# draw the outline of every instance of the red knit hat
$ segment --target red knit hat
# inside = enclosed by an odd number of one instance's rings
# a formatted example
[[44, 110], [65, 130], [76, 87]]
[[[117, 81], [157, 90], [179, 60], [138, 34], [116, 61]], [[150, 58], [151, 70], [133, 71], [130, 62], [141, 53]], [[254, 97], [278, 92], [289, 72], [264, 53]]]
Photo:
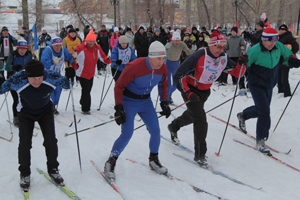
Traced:
[[215, 32], [214, 30], [210, 37], [209, 45], [207, 46], [212, 46], [218, 44], [226, 44], [227, 42], [226, 38], [220, 33], [219, 32], [215, 30]]
[[93, 30], [90, 30], [88, 34], [85, 39], [87, 41], [96, 41], [96, 38]]
[[261, 40], [268, 41], [277, 41], [278, 39], [278, 34], [276, 30], [272, 28], [266, 28], [263, 32], [261, 38]]

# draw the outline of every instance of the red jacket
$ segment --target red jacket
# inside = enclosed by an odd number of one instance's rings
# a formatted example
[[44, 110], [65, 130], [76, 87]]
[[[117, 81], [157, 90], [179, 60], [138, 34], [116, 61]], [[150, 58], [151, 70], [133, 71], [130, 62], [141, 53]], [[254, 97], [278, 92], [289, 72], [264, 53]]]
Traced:
[[97, 44], [92, 47], [94, 48], [91, 48], [87, 45], [85, 45], [85, 39], [82, 44], [77, 46], [74, 51], [78, 52], [77, 53], [77, 63], [75, 62], [74, 61], [73, 66], [76, 71], [76, 75], [80, 77], [85, 78], [89, 80], [94, 77], [95, 73], [95, 70], [97, 66], [97, 61], [98, 59], [103, 62], [110, 65], [111, 61], [102, 50], [100, 46], [100, 45]]

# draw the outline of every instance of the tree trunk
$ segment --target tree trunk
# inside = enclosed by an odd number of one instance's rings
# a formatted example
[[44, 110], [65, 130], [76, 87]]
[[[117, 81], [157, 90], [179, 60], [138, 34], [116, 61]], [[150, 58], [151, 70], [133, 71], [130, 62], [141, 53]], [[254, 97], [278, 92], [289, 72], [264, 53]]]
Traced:
[[164, 16], [165, 4], [165, 0], [159, 0], [159, 26], [161, 27], [164, 23]]
[[206, 13], [207, 17], [207, 19], [209, 26], [209, 30], [211, 30], [211, 20], [209, 12], [207, 6], [205, 2], [205, 0], [202, 0]]
[[43, 27], [44, 23], [44, 17], [42, 13], [42, 0], [36, 0], [36, 26], [37, 32], [40, 32], [42, 27]]
[[189, 27], [191, 26], [191, 16], [190, 18], [191, 14], [191, 0], [186, 0], [186, 26]]
[[[240, 12], [244, 17], [247, 22], [248, 26], [248, 29], [250, 27], [251, 29], [251, 25], [248, 18], [244, 12], [242, 11], [240, 6], [238, 6], [238, 9]], [[241, 28], [239, 28], [241, 32], [240, 33], [242, 32], [241, 26], [239, 23], [239, 27]]]
[[279, 0], [279, 7], [278, 18], [277, 27], [278, 27], [282, 24], [282, 20], [284, 7], [285, 0]]
[[120, 2], [119, 2], [116, 7], [117, 11], [117, 20], [118, 24], [117, 22], [118, 25], [116, 26], [120, 27], [121, 25], [121, 20], [120, 7]]
[[224, 0], [220, 0], [220, 25], [223, 29], [225, 24], [224, 23], [224, 16], [225, 18], [224, 13]]
[[154, 22], [152, 10], [151, 12], [150, 7], [151, 9], [150, 1], [152, 0], [147, 0], [147, 12], [149, 19], [150, 26], [153, 27]]
[[23, 21], [23, 26], [27, 27], [29, 30], [29, 23], [28, 8], [28, 1], [26, 0], [22, 0], [22, 5]]
[[197, 1], [197, 6], [198, 18], [199, 26], [201, 24], [203, 27], [203, 12], [201, 10], [202, 6], [201, 5], [201, 1]]

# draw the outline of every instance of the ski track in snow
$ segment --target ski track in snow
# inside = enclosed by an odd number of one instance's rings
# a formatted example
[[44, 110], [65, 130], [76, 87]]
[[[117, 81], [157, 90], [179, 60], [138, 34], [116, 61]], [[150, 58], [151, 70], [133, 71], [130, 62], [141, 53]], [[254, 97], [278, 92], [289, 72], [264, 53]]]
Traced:
[[[300, 173], [293, 170], [268, 158], [256, 151], [234, 142], [234, 138], [254, 146], [255, 142], [229, 126], [226, 135], [219, 157], [214, 154], [218, 152], [225, 128], [225, 124], [207, 115], [208, 127], [207, 143], [208, 147], [207, 158], [215, 169], [224, 173], [240, 181], [256, 187], [262, 187], [262, 191], [257, 191], [245, 186], [237, 184], [182, 160], [172, 155], [172, 153], [177, 153], [192, 159], [193, 155], [162, 139], [159, 154], [161, 163], [166, 166], [171, 174], [192, 184], [206, 191], [228, 199], [259, 200], [271, 199], [275, 200], [292, 199], [298, 199]], [[75, 135], [64, 137], [65, 133], [75, 132], [74, 126], [68, 127], [60, 123], [55, 122], [59, 151], [60, 172], [65, 180], [65, 184], [83, 200], [114, 199], [123, 199], [106, 182], [95, 169], [89, 161], [94, 160], [100, 167], [104, 166], [114, 142], [120, 134], [121, 128], [114, 122], [82, 132], [78, 134], [81, 155], [82, 173], [80, 172]], [[126, 199], [139, 199], [150, 200], [155, 199], [172, 200], [217, 199], [207, 194], [195, 192], [187, 183], [167, 179], [138, 164], [134, 164], [124, 159], [129, 158], [148, 164], [149, 148], [149, 134], [145, 127], [134, 132], [132, 139], [119, 158], [115, 169], [116, 177], [115, 183]], [[271, 121], [270, 137], [267, 144], [281, 151], [293, 150], [289, 155], [273, 153], [274, 156], [295, 167], [300, 168], [300, 160], [297, 154], [300, 150], [299, 141], [299, 107], [300, 89], [297, 90], [275, 133], [273, 130], [289, 98], [283, 98], [283, 94], [277, 94], [277, 87], [274, 87], [271, 107]], [[0, 157], [1, 163], [0, 175], [1, 179], [1, 185], [0, 189], [1, 199], [9, 200], [22, 199], [22, 194], [19, 184], [18, 157], [18, 129], [13, 127], [14, 139], [10, 142], [0, 140], [2, 152]], [[39, 168], [46, 171], [46, 159], [42, 135], [39, 130], [39, 136], [32, 138], [30, 200], [53, 199], [59, 200], [68, 199], [66, 195], [37, 172], [35, 168]], [[91, 116], [86, 116], [76, 111], [76, 118], [82, 120], [77, 125], [78, 131], [110, 120], [108, 116], [113, 115], [114, 98], [112, 85], [100, 111], [96, 111], [99, 105], [104, 75], [94, 79], [92, 94]], [[219, 88], [212, 86], [217, 91], [211, 91], [211, 95], [205, 104], [205, 109], [208, 110], [233, 97], [234, 86], [225, 86]], [[69, 91], [63, 90], [57, 110], [70, 119], [58, 118], [69, 125], [73, 117], [70, 98], [68, 110], [65, 109]], [[238, 125], [236, 114], [249, 106], [253, 105], [253, 98], [237, 97], [233, 109], [230, 123]], [[178, 134], [181, 144], [193, 150], [193, 126], [189, 125], [181, 129]], [[6, 121], [7, 117], [7, 111], [5, 105], [1, 111], [1, 136], [10, 137], [9, 125]], [[210, 113], [222, 119], [227, 120], [232, 101], [210, 112]], [[161, 132], [165, 137], [170, 137], [166, 126], [174, 119], [171, 115], [167, 120], [164, 116], [159, 119]], [[292, 92], [299, 81], [300, 76], [292, 73], [300, 73], [300, 69], [290, 69], [290, 83]], [[248, 134], [255, 136], [256, 124], [256, 119], [251, 119], [246, 122]], [[74, 87], [75, 110], [80, 111], [79, 99], [81, 92], [81, 86]], [[175, 91], [172, 97], [177, 106], [183, 102], [179, 90]], [[180, 116], [184, 109], [177, 109], [172, 113], [176, 116]], [[154, 101], [157, 96], [157, 88], [153, 89], [151, 96]], [[11, 95], [8, 95], [10, 113], [12, 117], [11, 105], [12, 101]], [[134, 121], [136, 127], [144, 123]], [[106, 89], [112, 76], [106, 80]], [[0, 102], [4, 100], [4, 95], [0, 95]]]

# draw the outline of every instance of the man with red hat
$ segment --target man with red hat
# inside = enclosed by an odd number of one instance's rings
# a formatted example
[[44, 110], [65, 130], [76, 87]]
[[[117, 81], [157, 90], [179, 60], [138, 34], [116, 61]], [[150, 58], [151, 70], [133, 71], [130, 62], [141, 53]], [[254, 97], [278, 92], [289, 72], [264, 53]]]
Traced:
[[300, 61], [294, 57], [292, 51], [278, 41], [278, 34], [276, 30], [272, 28], [268, 28], [263, 31], [261, 39], [262, 41], [249, 49], [247, 53], [249, 58], [248, 67], [248, 84], [255, 105], [249, 107], [237, 114], [240, 128], [243, 132], [247, 133], [245, 121], [252, 118], [257, 118], [256, 133], [256, 149], [262, 153], [269, 155], [271, 155], [270, 151], [264, 143], [268, 139], [271, 122], [270, 113], [270, 106], [273, 89], [277, 82], [277, 76], [279, 64], [283, 64], [290, 67], [299, 67]]
[[171, 134], [171, 139], [176, 146], [180, 143], [177, 137], [177, 132], [180, 128], [193, 123], [194, 129], [194, 144], [195, 152], [194, 161], [200, 165], [206, 167], [207, 165], [205, 155], [207, 150], [206, 139], [208, 126], [204, 109], [204, 104], [210, 94], [210, 88], [223, 71], [232, 75], [238, 77], [241, 71], [241, 77], [244, 73], [246, 67], [241, 67], [247, 63], [247, 57], [240, 57], [238, 63], [233, 62], [224, 52], [224, 50], [227, 40], [220, 32], [214, 31], [210, 37], [209, 47], [204, 49], [200, 49], [188, 57], [179, 67], [175, 73], [174, 80], [178, 89], [182, 94], [184, 101], [187, 102], [187, 110], [179, 117], [173, 120], [168, 126], [168, 128]]
[[98, 59], [106, 64], [110, 64], [111, 60], [105, 55], [100, 46], [96, 43], [96, 39], [93, 29], [88, 34], [82, 44], [77, 46], [74, 51], [77, 52], [77, 62], [73, 62], [73, 66], [76, 70], [76, 74], [79, 78], [80, 83], [82, 88], [81, 93], [81, 97], [80, 101], [82, 113], [86, 115], [90, 115], [91, 99], [90, 93], [93, 85], [93, 78], [95, 74], [95, 71]]

